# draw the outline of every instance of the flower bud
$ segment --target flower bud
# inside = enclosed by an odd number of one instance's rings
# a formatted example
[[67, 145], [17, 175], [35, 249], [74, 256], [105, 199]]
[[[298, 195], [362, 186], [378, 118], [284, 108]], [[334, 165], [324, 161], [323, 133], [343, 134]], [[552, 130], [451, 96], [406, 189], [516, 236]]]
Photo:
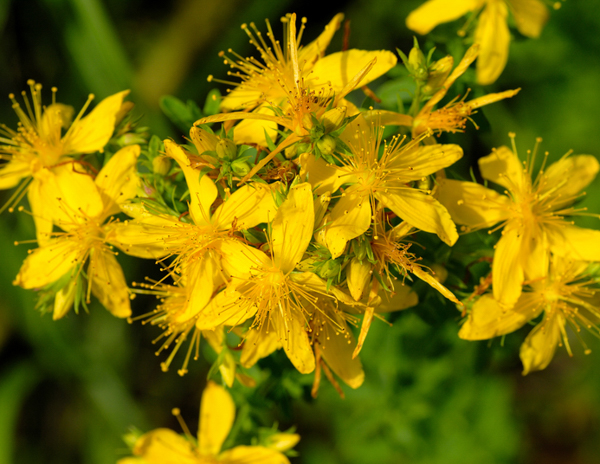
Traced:
[[156, 156], [152, 161], [153, 173], [160, 176], [166, 176], [171, 168], [171, 159], [165, 156]]
[[318, 140], [316, 144], [318, 149], [320, 150], [323, 155], [330, 155], [334, 153], [337, 144], [335, 138], [328, 135], [325, 135]]
[[231, 169], [235, 175], [239, 177], [243, 177], [245, 176], [251, 171], [252, 167], [245, 160], [241, 159], [236, 159], [238, 160], [234, 160], [231, 164]]
[[328, 260], [320, 267], [317, 273], [321, 278], [326, 279], [333, 278], [339, 275], [341, 268], [340, 264], [335, 260]]
[[297, 153], [297, 145], [299, 144], [294, 144], [294, 145], [287, 147], [284, 151], [284, 155], [286, 159], [291, 159], [295, 157]]
[[280, 452], [284, 452], [291, 449], [299, 442], [300, 438], [299, 434], [291, 433], [287, 433], [281, 432], [279, 433], [275, 433], [268, 437], [268, 441], [266, 445], [268, 448], [273, 449]]
[[426, 95], [432, 95], [441, 88], [453, 68], [454, 62], [453, 58], [451, 56], [447, 56], [433, 63], [429, 68], [428, 76], [426, 85], [422, 87], [422, 92]]
[[296, 146], [296, 150], [297, 154], [310, 153], [311, 149], [311, 145], [308, 143], [297, 143]]
[[312, 119], [312, 114], [310, 113], [306, 113], [302, 118], [302, 124], [304, 128], [308, 131], [310, 131], [314, 126]]
[[405, 64], [410, 74], [417, 80], [424, 81], [427, 77], [427, 64], [426, 59], [424, 55], [418, 47], [418, 44], [416, 44], [411, 50], [408, 57], [408, 62]]
[[322, 118], [322, 123], [324, 126], [326, 134], [327, 133], [337, 130], [342, 125], [344, 120], [346, 116], [347, 109], [344, 105], [340, 107], [337, 107], [325, 112]]
[[217, 155], [220, 159], [224, 159], [231, 160], [235, 159], [237, 155], [237, 147], [235, 143], [231, 140], [224, 138], [220, 139], [216, 146]]

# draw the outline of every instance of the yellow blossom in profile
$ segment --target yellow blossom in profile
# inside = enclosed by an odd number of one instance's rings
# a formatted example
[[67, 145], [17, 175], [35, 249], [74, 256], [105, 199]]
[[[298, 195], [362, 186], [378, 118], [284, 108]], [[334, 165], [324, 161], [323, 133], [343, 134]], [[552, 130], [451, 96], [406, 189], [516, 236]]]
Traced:
[[[270, 464], [289, 464], [287, 457], [276, 449], [282, 438], [275, 439], [273, 447], [259, 446], [238, 446], [228, 450], [222, 451], [222, 446], [233, 425], [235, 414], [235, 405], [229, 393], [223, 388], [213, 382], [209, 382], [202, 395], [197, 441], [193, 438], [185, 426], [186, 436], [182, 436], [169, 429], [159, 428], [145, 434], [138, 438], [133, 448], [134, 457], [120, 459], [117, 464], [210, 464], [214, 463], [231, 464], [247, 464], [251, 463]], [[299, 437], [292, 433], [286, 441], [290, 443], [296, 443]], [[179, 417], [179, 410], [172, 411]]]
[[[443, 107], [435, 109], [436, 105], [443, 99], [454, 82], [463, 74], [479, 55], [480, 46], [476, 44], [469, 48], [456, 68], [439, 84], [439, 88], [423, 106], [416, 116], [412, 116], [383, 110], [370, 111], [365, 114], [365, 118], [377, 120], [383, 125], [397, 125], [411, 127], [413, 137], [417, 137], [429, 131], [433, 133], [452, 132], [463, 132], [467, 122], [472, 114], [476, 114], [476, 109], [501, 100], [512, 97], [518, 93], [520, 89], [511, 90], [486, 95], [466, 101], [466, 96], [460, 100], [454, 99]], [[445, 66], [452, 68], [453, 58], [449, 56], [445, 60]]]
[[420, 34], [427, 34], [439, 24], [455, 20], [470, 12], [479, 15], [473, 41], [481, 46], [481, 50], [477, 66], [477, 80], [480, 85], [487, 85], [495, 82], [504, 69], [508, 56], [510, 41], [510, 34], [507, 22], [509, 10], [515, 20], [516, 26], [520, 33], [531, 38], [540, 37], [541, 31], [549, 16], [547, 9], [542, 0], [429, 0], [408, 15], [406, 22], [408, 28]]
[[24, 179], [14, 197], [17, 201], [27, 192], [35, 223], [39, 242], [45, 241], [52, 230], [52, 218], [60, 207], [57, 199], [66, 196], [71, 196], [75, 209], [85, 206], [85, 198], [82, 204], [77, 203], [78, 195], [70, 195], [88, 175], [83, 167], [77, 167], [73, 156], [101, 151], [107, 143], [112, 135], [118, 115], [122, 108], [123, 100], [129, 91], [122, 91], [103, 100], [86, 117], [82, 116], [95, 96], [91, 95], [77, 116], [73, 119], [74, 111], [72, 107], [55, 102], [56, 89], [52, 88], [53, 94], [52, 104], [46, 107], [42, 105], [41, 86], [30, 79], [31, 103], [23, 91], [26, 109], [24, 110], [11, 94], [14, 109], [19, 119], [19, 128], [15, 131], [3, 125], [0, 131], [0, 158], [8, 161], [0, 170], [0, 190], [15, 187]]
[[[588, 263], [554, 256], [550, 261], [550, 268], [546, 277], [528, 283], [529, 289], [523, 292], [513, 307], [508, 310], [490, 295], [484, 295], [475, 303], [468, 318], [458, 334], [461, 338], [471, 340], [483, 340], [513, 332], [543, 313], [543, 318], [529, 334], [521, 347], [520, 354], [524, 369], [523, 375], [533, 371], [545, 369], [553, 358], [557, 346], [564, 345], [571, 356], [572, 352], [566, 331], [567, 325], [577, 334], [583, 327], [600, 337], [600, 331], [597, 326], [600, 321], [600, 311], [596, 305], [592, 304], [594, 295], [598, 292], [597, 280], [587, 272]], [[587, 355], [590, 351], [579, 336]]]
[[480, 171], [483, 178], [506, 189], [504, 195], [476, 183], [444, 179], [439, 180], [437, 196], [448, 209], [456, 224], [463, 224], [466, 230], [485, 228], [499, 224], [496, 229], [502, 228], [502, 236], [495, 248], [492, 270], [494, 298], [507, 307], [512, 306], [519, 298], [524, 279], [532, 280], [546, 275], [549, 251], [558, 256], [566, 256], [576, 260], [593, 261], [600, 260], [600, 231], [577, 227], [564, 216], [585, 214], [585, 208], [576, 208], [572, 204], [584, 194], [579, 192], [594, 179], [599, 169], [599, 162], [592, 155], [566, 155], [546, 168], [546, 152], [543, 164], [537, 175], [533, 177], [537, 146], [532, 152], [528, 152], [528, 159], [523, 164], [516, 153], [513, 133], [513, 150], [503, 146], [479, 160]]
[[[31, 252], [24, 262], [13, 284], [29, 289], [38, 289], [51, 285], [66, 277], [66, 283], [57, 291], [54, 303], [53, 319], [59, 319], [69, 311], [78, 295], [80, 278], [87, 277], [87, 288], [85, 292], [85, 299], [87, 303], [93, 293], [111, 313], [118, 317], [128, 317], [131, 313], [128, 290], [124, 275], [109, 240], [110, 223], [105, 223], [106, 219], [120, 211], [119, 205], [135, 196], [138, 184], [136, 164], [141, 149], [137, 144], [120, 149], [98, 174], [94, 182], [89, 176], [80, 176], [88, 182], [72, 185], [71, 195], [60, 198], [60, 215], [50, 219], [65, 231], [55, 233], [41, 246]], [[84, 266], [89, 259], [89, 264], [84, 271]]]

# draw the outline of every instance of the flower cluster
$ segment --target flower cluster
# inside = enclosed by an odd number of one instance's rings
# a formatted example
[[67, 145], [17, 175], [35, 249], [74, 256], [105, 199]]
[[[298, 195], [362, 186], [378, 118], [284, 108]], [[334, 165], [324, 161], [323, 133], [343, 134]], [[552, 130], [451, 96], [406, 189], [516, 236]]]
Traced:
[[[71, 309], [87, 308], [92, 294], [116, 317], [142, 320], [163, 330], [159, 352], [171, 351], [160, 367], [166, 372], [182, 346], [186, 353], [179, 374], [186, 374], [191, 358], [197, 359], [202, 336], [217, 355], [211, 374], [231, 388], [236, 380], [248, 387], [256, 382], [246, 371], [280, 348], [299, 373], [314, 374], [312, 394], [316, 397], [323, 372], [343, 395], [337, 379], [357, 389], [366, 377], [359, 356], [374, 317], [415, 306], [425, 294], [459, 309], [465, 317], [458, 336], [474, 341], [509, 333], [544, 315], [520, 349], [525, 373], [545, 368], [561, 342], [570, 350], [565, 326], [594, 328], [600, 314], [594, 301], [596, 282], [590, 263], [600, 260], [600, 232], [574, 226], [569, 216], [584, 214], [575, 204], [600, 169], [594, 156], [568, 154], [555, 163], [536, 168], [537, 145], [522, 163], [514, 147], [500, 147], [478, 161], [482, 178], [501, 188], [447, 178], [444, 171], [463, 157], [461, 145], [438, 142], [441, 134], [463, 132], [480, 107], [517, 95], [518, 89], [440, 103], [476, 59], [478, 82], [493, 83], [505, 66], [508, 43], [507, 16], [509, 5], [520, 33], [537, 38], [548, 13], [540, 2], [489, 0], [452, 2], [429, 0], [406, 19], [409, 28], [424, 34], [438, 24], [481, 9], [474, 41], [456, 64], [450, 55], [436, 60], [422, 52], [417, 42], [408, 55], [398, 52], [415, 85], [410, 111], [356, 106], [350, 94], [359, 92], [377, 98], [367, 85], [397, 66], [394, 52], [350, 49], [328, 54], [327, 48], [344, 17], [336, 15], [317, 39], [301, 46], [305, 23], [292, 14], [283, 17], [284, 38], [278, 39], [268, 21], [266, 37], [254, 24], [241, 26], [259, 55], [245, 59], [231, 50], [221, 54], [231, 79], [227, 94], [189, 126], [189, 140], [151, 138], [128, 117], [127, 90], [106, 98], [84, 117], [90, 98], [75, 119], [71, 108], [58, 102], [43, 106], [40, 85], [30, 81], [31, 103], [25, 93], [25, 111], [11, 94], [20, 123], [16, 131], [3, 127], [0, 152], [7, 161], [0, 169], [0, 188], [18, 187], [9, 204], [11, 211], [26, 193], [35, 223], [37, 247], [30, 252], [13, 283], [40, 292], [40, 307], [58, 320]], [[222, 452], [222, 445], [232, 425], [235, 409], [230, 395], [211, 381], [203, 395], [198, 441], [161, 428], [137, 438], [130, 463], [188, 462], [288, 462], [275, 447], [238, 447]], [[492, 263], [490, 274], [470, 292], [466, 283], [448, 285], [446, 266], [460, 234], [487, 228], [491, 234], [502, 229], [500, 239], [483, 250]], [[129, 285], [116, 257], [120, 252], [159, 264], [162, 278]], [[148, 313], [133, 318], [129, 299], [143, 293], [158, 296], [159, 304]], [[444, 250], [446, 258], [424, 253], [424, 240]]]

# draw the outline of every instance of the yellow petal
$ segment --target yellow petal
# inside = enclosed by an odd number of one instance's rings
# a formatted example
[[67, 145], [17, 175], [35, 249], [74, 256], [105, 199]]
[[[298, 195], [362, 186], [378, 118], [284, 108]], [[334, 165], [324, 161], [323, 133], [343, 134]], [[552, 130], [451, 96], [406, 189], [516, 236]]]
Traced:
[[260, 446], [239, 446], [221, 453], [219, 457], [219, 462], [225, 464], [252, 464], [256, 463], [265, 464], [289, 464], [289, 460], [286, 456], [275, 450]]
[[318, 342], [321, 346], [321, 355], [335, 374], [339, 376], [347, 385], [354, 389], [360, 387], [364, 380], [364, 371], [359, 357], [353, 357], [353, 352], [356, 346], [356, 341], [351, 331], [345, 325], [344, 321], [338, 321], [345, 328], [344, 332], [331, 330], [323, 334], [328, 336], [319, 337]]
[[314, 66], [312, 76], [321, 86], [331, 82], [331, 87], [336, 94], [340, 94], [343, 90], [362, 69], [376, 58], [376, 62], [365, 77], [364, 77], [353, 87], [358, 88], [365, 85], [384, 74], [396, 65], [397, 59], [393, 53], [384, 50], [378, 51], [369, 51], [353, 49], [341, 52], [333, 53], [319, 60]]
[[538, 316], [542, 312], [544, 300], [536, 293], [522, 293], [518, 301], [513, 308], [508, 308], [502, 305], [490, 295], [483, 295], [473, 306], [469, 317], [459, 331], [459, 337], [468, 340], [483, 340], [510, 333], [520, 328], [530, 320]]
[[393, 293], [391, 295], [387, 292], [383, 292], [380, 304], [375, 309], [375, 313], [387, 313], [405, 309], [416, 306], [419, 301], [418, 295], [406, 284], [395, 284]]
[[353, 258], [346, 268], [346, 277], [349, 290], [353, 298], [357, 301], [361, 301], [364, 290], [369, 283], [371, 278], [372, 264], [366, 261], [361, 262], [357, 258]]
[[524, 232], [521, 248], [524, 278], [528, 280], [533, 281], [544, 279], [548, 275], [549, 259], [549, 246], [546, 233], [544, 229], [536, 226], [531, 228], [526, 228]]
[[209, 151], [216, 151], [216, 146], [219, 140], [219, 139], [215, 134], [205, 130], [197, 126], [193, 126], [190, 130], [190, 137], [200, 156], [202, 156], [204, 152]]
[[169, 429], [161, 428], [147, 433], [141, 436], [137, 441], [133, 450], [134, 455], [142, 457], [144, 464], [197, 464], [198, 460], [191, 443], [181, 436]]
[[542, 1], [538, 0], [514, 0], [509, 3], [517, 27], [520, 33], [531, 38], [536, 38], [540, 36], [543, 27], [549, 18], [549, 14], [548, 10]]
[[480, 85], [488, 85], [496, 81], [504, 69], [507, 61], [510, 41], [510, 34], [507, 23], [507, 18], [508, 12], [506, 2], [502, 0], [488, 0], [487, 5], [480, 15], [478, 25], [475, 34], [475, 42], [481, 46], [476, 68], [477, 74], [477, 80]]
[[[325, 27], [323, 32], [319, 36], [319, 37], [299, 50], [298, 55], [299, 62], [306, 62], [306, 66], [310, 67], [317, 59], [323, 56], [333, 37], [336, 31], [339, 29], [344, 17], [343, 13], [337, 13], [334, 17]], [[305, 66], [304, 71], [308, 70]]]
[[316, 159], [314, 155], [310, 153], [305, 153], [300, 156], [301, 171], [301, 175], [306, 177], [307, 181], [313, 186], [316, 195], [321, 195], [334, 192], [347, 180], [343, 177], [344, 172], [332, 165], [330, 165], [322, 158]]
[[299, 372], [304, 374], [311, 373], [315, 368], [315, 360], [313, 352], [306, 329], [306, 323], [302, 315], [293, 310], [289, 315], [284, 316], [278, 312], [271, 315], [271, 321], [280, 339], [284, 350], [289, 359]]
[[268, 356], [276, 350], [282, 347], [277, 332], [271, 328], [269, 329], [269, 323], [264, 323], [261, 328], [251, 328], [245, 333], [244, 343], [241, 355], [240, 362], [243, 367], [248, 368], [252, 367], [258, 360]]
[[235, 417], [235, 405], [229, 393], [222, 387], [211, 381], [209, 381], [202, 395], [200, 410], [200, 414], [198, 438], [198, 447], [201, 455], [215, 456], [219, 453], [223, 443], [230, 431]]
[[40, 122], [38, 126], [39, 135], [44, 140], [59, 140], [61, 136], [61, 129], [66, 129], [71, 125], [74, 114], [74, 108], [71, 106], [58, 103], [54, 103], [45, 108]]
[[210, 224], [210, 207], [217, 197], [218, 193], [217, 189], [213, 181], [207, 175], [203, 175], [200, 179], [200, 171], [191, 167], [189, 159], [181, 147], [169, 139], [164, 141], [166, 154], [176, 160], [185, 175], [186, 181], [190, 194], [190, 206], [189, 204], [190, 215], [196, 225], [205, 225]]
[[515, 193], [523, 189], [526, 182], [530, 182], [525, 177], [524, 166], [517, 156], [506, 145], [494, 150], [490, 155], [480, 158], [478, 162], [482, 177], [506, 188], [511, 192]]
[[330, 218], [325, 230], [325, 240], [328, 248], [331, 254], [334, 259], [338, 257], [344, 252], [347, 242], [354, 238], [360, 236], [368, 230], [371, 224], [371, 208], [369, 197], [361, 192], [358, 192], [354, 189], [350, 188], [344, 193], [342, 197], [334, 207], [331, 212]]
[[559, 256], [577, 260], [590, 261], [600, 261], [600, 231], [583, 228], [567, 225], [560, 227], [553, 226], [546, 228], [551, 252]]
[[49, 198], [44, 195], [45, 191], [44, 182], [39, 179], [34, 178], [30, 184], [27, 193], [28, 201], [31, 209], [36, 231], [36, 238], [40, 247], [47, 244], [50, 239], [53, 228], [52, 210], [56, 209], [56, 205], [49, 209], [46, 204], [51, 201], [57, 203], [55, 198]]
[[28, 256], [25, 260], [14, 282], [15, 285], [18, 285], [26, 289], [40, 288], [56, 281], [79, 264], [83, 256], [83, 251], [77, 242], [72, 240], [56, 239], [52, 239], [45, 245], [34, 250]]
[[24, 178], [29, 176], [32, 174], [31, 169], [29, 164], [18, 160], [12, 160], [0, 167], [0, 190], [14, 187]]
[[89, 218], [95, 218], [102, 214], [104, 207], [100, 193], [94, 181], [90, 175], [80, 173], [75, 170], [74, 165], [68, 164], [52, 169], [56, 182], [55, 186], [50, 183], [45, 186], [47, 195], [58, 198], [61, 205], [60, 209], [55, 214], [55, 222], [62, 228], [68, 224], [79, 223], [83, 223]]
[[403, 151], [401, 156], [396, 157], [389, 165], [389, 168], [397, 169], [403, 173], [395, 179], [401, 182], [407, 182], [419, 180], [453, 164], [463, 156], [463, 149], [457, 145], [451, 144], [434, 144], [436, 145], [421, 146], [411, 150]]
[[561, 338], [561, 329], [565, 324], [564, 316], [558, 312], [554, 312], [550, 314], [546, 313], [542, 322], [537, 325], [530, 333], [522, 345], [520, 351], [520, 357], [523, 364], [523, 376], [530, 372], [545, 369], [551, 361]]
[[251, 276], [256, 269], [261, 269], [271, 267], [271, 260], [263, 251], [245, 244], [239, 240], [232, 239], [230, 240], [223, 240], [219, 242], [219, 251], [222, 258], [221, 263], [224, 271], [235, 278], [244, 280]]
[[509, 225], [504, 228], [502, 236], [496, 247], [492, 269], [493, 277], [493, 293], [495, 298], [502, 304], [510, 307], [516, 302], [521, 294], [524, 277], [524, 273], [522, 263], [522, 237], [518, 229]]
[[217, 270], [219, 265], [218, 261], [210, 251], [186, 269], [186, 273], [189, 278], [187, 289], [186, 301], [181, 312], [174, 316], [175, 323], [182, 323], [196, 316], [204, 309], [211, 299], [216, 285]]
[[68, 131], [63, 140], [65, 153], [91, 153], [102, 150], [111, 137], [114, 130], [116, 116], [120, 109], [124, 98], [130, 91], [123, 91], [104, 99], [85, 117], [74, 123]]
[[[236, 144], [256, 144], [265, 147], [268, 145], [265, 135], [265, 130], [272, 141], [275, 142], [278, 134], [277, 131], [277, 122], [266, 120], [247, 119], [239, 122], [234, 128], [234, 140]], [[253, 112], [261, 114], [273, 115], [273, 111], [265, 107], [260, 107]]]
[[173, 238], [179, 236], [185, 238], [190, 229], [194, 227], [189, 224], [181, 223], [171, 216], [157, 216], [144, 211], [136, 220], [112, 223], [104, 227], [107, 242], [117, 246], [127, 254], [142, 258], [161, 258], [170, 253], [170, 246], [174, 245]]
[[473, 229], [490, 227], [509, 218], [511, 201], [508, 197], [475, 183], [438, 178], [436, 196], [447, 209], [451, 216], [453, 221]]
[[440, 239], [449, 245], [453, 245], [458, 238], [456, 227], [445, 207], [432, 196], [424, 193], [416, 189], [407, 187], [399, 183], [396, 185], [389, 181], [389, 192], [376, 192], [375, 196], [383, 205], [391, 210], [405, 221], [416, 228], [427, 232], [436, 233]]
[[110, 252], [99, 249], [93, 249], [91, 255], [90, 264], [88, 270], [88, 277], [92, 279], [92, 292], [105, 308], [111, 312], [116, 317], [123, 318], [131, 316], [130, 300], [129, 293], [124, 274], [121, 267], [114, 256]]
[[274, 259], [277, 266], [285, 273], [292, 271], [302, 258], [309, 244], [313, 233], [314, 217], [314, 211], [313, 196], [310, 184], [304, 183], [291, 188], [286, 199], [279, 208], [272, 224], [272, 243]]
[[274, 191], [277, 186], [267, 186], [260, 184], [246, 184], [237, 190], [222, 204], [217, 209], [211, 218], [213, 225], [219, 229], [230, 229], [234, 223], [237, 230], [242, 230], [250, 228], [262, 223], [268, 223], [274, 218], [277, 208], [274, 198]]
[[455, 296], [455, 295], [437, 280], [433, 275], [428, 272], [423, 270], [415, 265], [411, 272], [416, 276], [427, 283], [441, 293], [443, 296], [457, 304], [460, 304], [459, 300]]
[[139, 183], [139, 179], [137, 173], [137, 160], [140, 154], [140, 145], [131, 145], [123, 148], [113, 155], [113, 156], [98, 174], [95, 181], [103, 196], [105, 207], [104, 215], [108, 215], [120, 213], [119, 205], [135, 196]]
[[554, 200], [552, 204], [555, 211], [566, 205], [570, 204], [575, 200], [575, 196], [587, 187], [595, 178], [600, 168], [598, 161], [593, 155], [577, 155], [562, 158], [558, 161], [550, 165], [544, 172], [541, 184], [541, 193], [552, 195]]
[[239, 301], [243, 296], [234, 288], [227, 288], [217, 294], [201, 312], [196, 322], [196, 328], [203, 331], [214, 330], [222, 325], [237, 326], [254, 316], [257, 310], [256, 306], [248, 305], [239, 306]]
[[410, 13], [406, 19], [406, 26], [411, 30], [423, 35], [428, 33], [439, 24], [455, 20], [461, 17], [467, 13], [476, 9], [483, 3], [483, 0], [456, 0], [452, 1], [444, 0], [429, 0]]

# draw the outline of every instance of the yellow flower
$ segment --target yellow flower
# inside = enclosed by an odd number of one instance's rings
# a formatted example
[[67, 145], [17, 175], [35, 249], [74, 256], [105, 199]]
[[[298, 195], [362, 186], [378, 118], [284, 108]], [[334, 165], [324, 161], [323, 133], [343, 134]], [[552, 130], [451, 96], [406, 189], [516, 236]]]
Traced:
[[177, 283], [178, 275], [185, 274], [192, 284], [186, 286], [188, 293], [188, 303], [184, 306], [186, 310], [178, 314], [176, 322], [180, 323], [192, 318], [209, 303], [214, 292], [225, 283], [227, 276], [220, 272], [222, 256], [235, 246], [227, 243], [240, 240], [234, 233], [268, 221], [275, 215], [276, 206], [272, 194], [279, 184], [273, 184], [269, 186], [251, 184], [243, 186], [231, 195], [212, 212], [211, 208], [217, 199], [218, 191], [214, 181], [207, 175], [200, 176], [200, 170], [193, 167], [190, 159], [180, 146], [166, 139], [165, 144], [166, 154], [176, 160], [184, 173], [190, 193], [189, 213], [193, 223], [183, 221], [178, 217], [166, 214], [144, 212], [132, 221], [114, 226], [111, 233], [111, 240], [127, 253], [144, 258], [174, 257], [173, 261], [168, 267]]
[[[599, 336], [600, 334], [596, 325], [600, 320], [600, 310], [590, 302], [598, 289], [596, 280], [587, 273], [587, 263], [554, 256], [550, 263], [550, 268], [546, 278], [529, 282], [530, 290], [522, 293], [513, 308], [507, 309], [490, 295], [484, 295], [474, 304], [469, 317], [458, 334], [461, 338], [471, 340], [487, 339], [513, 332], [537, 317], [543, 312], [544, 316], [541, 322], [532, 330], [521, 347], [520, 355], [524, 367], [523, 374], [546, 368], [552, 359], [557, 346], [562, 342], [571, 356], [572, 354], [566, 331], [567, 323], [577, 334], [583, 326]], [[591, 351], [584, 344], [586, 355]]]
[[194, 125], [228, 121], [240, 121], [249, 122], [241, 129], [234, 132], [236, 141], [264, 145], [264, 128], [273, 131], [277, 125], [292, 131], [276, 149], [258, 163], [242, 181], [249, 179], [280, 152], [308, 135], [308, 129], [303, 126], [312, 113], [319, 119], [326, 111], [333, 98], [333, 106], [338, 106], [348, 93], [382, 75], [394, 66], [397, 60], [394, 54], [388, 51], [366, 51], [354, 49], [336, 53], [321, 58], [321, 45], [329, 42], [331, 34], [342, 17], [336, 16], [322, 37], [305, 49], [301, 49], [298, 44], [302, 33], [296, 33], [296, 15], [292, 14], [285, 19], [286, 29], [283, 46], [276, 41], [271, 31], [268, 35], [273, 44], [270, 49], [256, 30], [255, 36], [246, 28], [254, 45], [258, 48], [265, 64], [253, 58], [246, 60], [239, 56], [225, 61], [240, 72], [232, 73], [245, 80], [232, 94], [235, 98], [223, 101], [228, 108], [246, 107], [251, 108], [263, 102], [268, 105], [259, 107], [256, 112], [232, 112], [203, 118]]
[[[131, 313], [129, 301], [129, 294], [123, 272], [115, 257], [115, 253], [108, 243], [107, 233], [110, 229], [110, 224], [105, 224], [106, 219], [120, 210], [119, 205], [133, 197], [137, 190], [138, 181], [136, 163], [141, 150], [137, 144], [120, 149], [98, 174], [94, 182], [89, 176], [80, 175], [77, 184], [67, 184], [70, 188], [66, 195], [58, 201], [60, 206], [59, 215], [50, 219], [65, 231], [56, 233], [42, 246], [32, 251], [23, 264], [15, 280], [14, 284], [27, 289], [38, 289], [52, 284], [65, 277], [68, 281], [55, 296], [53, 318], [58, 319], [64, 316], [72, 306], [77, 295], [79, 279], [85, 275], [87, 279], [86, 299], [88, 303], [92, 292], [112, 314], [118, 317], [128, 317]], [[83, 268], [89, 257], [89, 264], [85, 273]]]
[[[229, 450], [221, 451], [222, 446], [230, 431], [235, 417], [235, 405], [229, 393], [223, 388], [213, 382], [209, 382], [202, 395], [197, 442], [190, 434], [186, 427], [186, 438], [169, 429], [163, 428], [156, 429], [141, 436], [136, 442], [133, 449], [133, 453], [136, 457], [120, 459], [117, 464], [211, 464], [215, 463], [232, 464], [246, 464], [250, 463], [271, 464], [289, 464], [287, 457], [275, 449], [263, 446], [238, 446]], [[174, 414], [179, 414], [179, 410], [174, 410]]]
[[470, 12], [479, 15], [478, 23], [473, 40], [481, 46], [481, 51], [477, 65], [477, 79], [479, 84], [486, 85], [493, 83], [500, 76], [507, 62], [510, 40], [510, 34], [507, 23], [509, 9], [513, 16], [517, 27], [521, 34], [531, 38], [537, 38], [549, 17], [547, 9], [542, 0], [429, 0], [407, 16], [406, 23], [408, 28], [420, 34], [426, 34], [439, 24], [455, 20]]
[[406, 144], [398, 137], [383, 145], [383, 154], [380, 153], [383, 132], [382, 128], [374, 123], [369, 123], [360, 115], [348, 125], [341, 137], [352, 153], [352, 157], [338, 156], [340, 166], [328, 164], [322, 158], [317, 159], [310, 153], [301, 156], [302, 173], [315, 188], [317, 194], [335, 193], [342, 184], [349, 184], [332, 210], [325, 231], [325, 243], [334, 259], [342, 254], [348, 241], [361, 235], [370, 228], [373, 216], [380, 206], [386, 207], [412, 226], [427, 232], [435, 233], [447, 244], [452, 245], [458, 237], [455, 226], [444, 206], [436, 200], [429, 190], [418, 188], [417, 182], [443, 168], [449, 166], [462, 157], [462, 149], [457, 145], [418, 146], [420, 140], [414, 140]]
[[547, 270], [548, 252], [578, 260], [595, 261], [600, 260], [600, 232], [574, 226], [565, 216], [581, 214], [582, 209], [572, 207], [575, 200], [581, 196], [579, 192], [593, 180], [599, 169], [598, 160], [590, 155], [565, 156], [547, 168], [543, 165], [536, 177], [532, 179], [537, 147], [528, 155], [528, 159], [523, 165], [516, 154], [513, 133], [513, 151], [506, 147], [497, 148], [489, 155], [478, 160], [482, 178], [504, 187], [505, 195], [475, 183], [440, 179], [438, 187], [438, 198], [447, 207], [455, 222], [466, 226], [465, 230], [491, 227], [499, 223], [496, 229], [503, 228], [502, 237], [496, 246], [492, 270], [494, 298], [508, 307], [512, 306], [520, 296], [522, 281], [545, 277]]
[[[23, 110], [12, 94], [13, 108], [19, 118], [20, 124], [17, 132], [4, 126], [1, 131], [5, 137], [0, 137], [0, 159], [9, 160], [0, 170], [0, 189], [11, 188], [18, 185], [21, 180], [27, 179], [19, 188], [13, 198], [20, 199], [27, 190], [40, 244], [46, 241], [52, 229], [52, 218], [61, 207], [57, 199], [70, 194], [87, 174], [78, 172], [73, 156], [101, 151], [112, 135], [117, 117], [128, 91], [122, 91], [103, 100], [87, 116], [82, 117], [94, 96], [90, 96], [79, 114], [72, 120], [74, 112], [72, 107], [55, 102], [56, 89], [53, 88], [53, 103], [47, 107], [42, 106], [41, 90], [42, 86], [31, 80], [27, 82], [31, 88], [32, 102], [30, 103], [23, 91], [27, 111]], [[86, 205], [78, 203], [76, 194], [72, 199], [75, 210]], [[87, 214], [96, 215], [91, 210]], [[67, 129], [63, 136], [62, 129]]]
[[[453, 83], [464, 73], [479, 54], [480, 47], [476, 44], [469, 48], [458, 65], [440, 84], [439, 88], [425, 104], [415, 117], [390, 111], [378, 110], [365, 113], [365, 118], [377, 120], [383, 125], [397, 125], [411, 127], [414, 138], [429, 131], [434, 133], [449, 132], [462, 132], [471, 116], [477, 108], [514, 96], [521, 90], [519, 89], [490, 94], [467, 101], [464, 98], [460, 100], [453, 100], [441, 108], [434, 110], [435, 106], [442, 100]], [[452, 56], [447, 56], [447, 64], [451, 69], [453, 62]]]

